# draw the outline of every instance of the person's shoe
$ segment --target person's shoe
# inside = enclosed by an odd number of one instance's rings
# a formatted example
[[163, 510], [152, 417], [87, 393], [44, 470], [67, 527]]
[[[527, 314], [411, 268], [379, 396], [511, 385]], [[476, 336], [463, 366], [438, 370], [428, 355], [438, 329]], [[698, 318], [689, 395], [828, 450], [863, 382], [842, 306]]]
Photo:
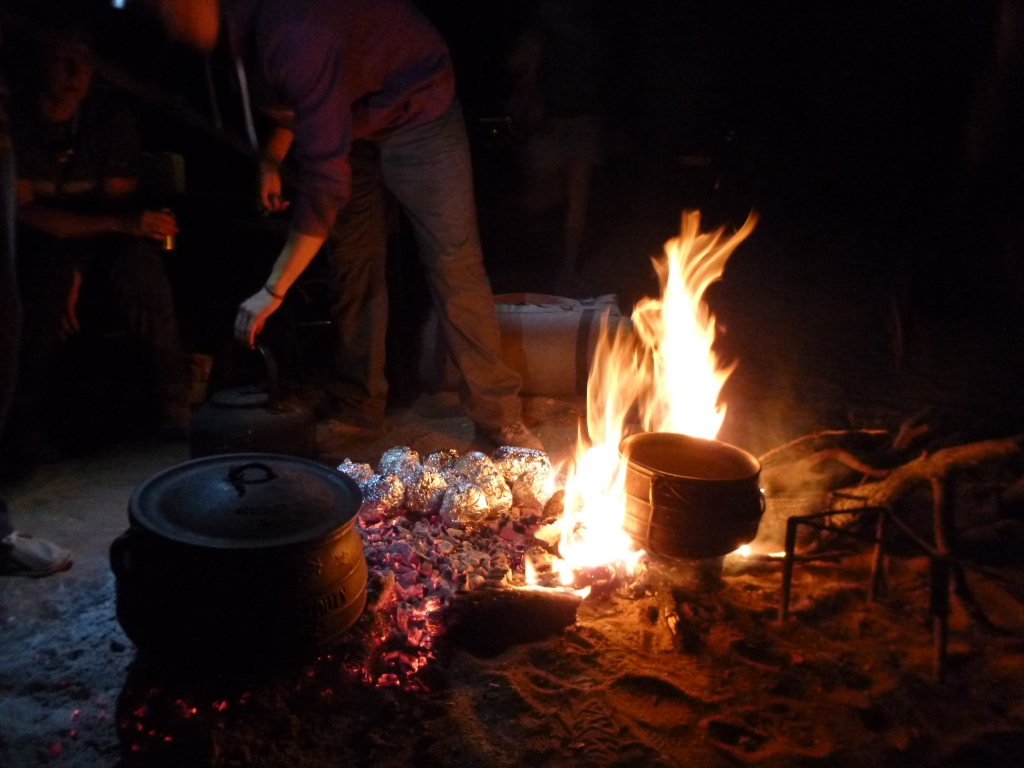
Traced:
[[511, 446], [541, 451], [545, 450], [542, 440], [526, 426], [521, 419], [501, 426], [492, 428], [477, 427], [477, 436], [483, 438], [492, 443], [497, 447], [504, 446]]
[[41, 577], [67, 570], [72, 566], [72, 555], [69, 551], [50, 542], [27, 535], [15, 532], [0, 540], [0, 574], [34, 577]]

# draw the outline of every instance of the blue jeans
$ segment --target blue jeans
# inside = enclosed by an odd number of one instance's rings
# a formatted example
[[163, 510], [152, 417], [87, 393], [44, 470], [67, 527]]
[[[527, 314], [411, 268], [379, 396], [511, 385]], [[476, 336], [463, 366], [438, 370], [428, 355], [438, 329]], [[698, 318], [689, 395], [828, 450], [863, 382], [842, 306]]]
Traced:
[[477, 225], [469, 146], [460, 106], [456, 100], [438, 119], [370, 144], [357, 145], [352, 151], [353, 196], [335, 225], [333, 252], [338, 277], [337, 300], [334, 311], [338, 332], [336, 383], [331, 391], [340, 399], [344, 415], [357, 422], [373, 423], [383, 415], [388, 386], [384, 374], [384, 347], [388, 309], [385, 275], [386, 231], [383, 209], [383, 188], [390, 190], [411, 222], [432, 298], [449, 351], [462, 376], [460, 392], [465, 409], [475, 424], [484, 427], [502, 426], [519, 418], [521, 378], [501, 359], [501, 343], [490, 285], [484, 269]]

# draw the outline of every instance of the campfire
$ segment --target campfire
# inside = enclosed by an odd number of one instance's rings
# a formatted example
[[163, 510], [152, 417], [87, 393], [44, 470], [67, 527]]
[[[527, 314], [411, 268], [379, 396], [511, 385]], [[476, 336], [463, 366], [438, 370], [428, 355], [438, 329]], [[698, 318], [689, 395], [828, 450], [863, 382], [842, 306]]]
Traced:
[[[475, 452], [439, 451], [423, 458], [405, 446], [385, 451], [376, 467], [347, 460], [337, 468], [358, 482], [365, 498], [358, 523], [371, 573], [370, 615], [382, 617], [375, 624], [377, 654], [358, 665], [368, 683], [417, 687], [416, 672], [431, 661], [433, 644], [444, 626], [472, 634], [478, 612], [487, 611], [492, 636], [481, 643], [513, 642], [523, 628], [507, 621], [494, 628], [494, 618], [530, 592], [533, 600], [532, 632], [556, 629], [574, 622], [577, 602], [595, 591], [642, 589], [645, 551], [623, 529], [628, 459], [619, 450], [624, 439], [640, 432], [672, 433], [710, 440], [716, 437], [726, 413], [718, 393], [735, 366], [723, 366], [714, 354], [715, 322], [702, 298], [709, 285], [721, 278], [728, 257], [755, 227], [753, 214], [735, 234], [701, 233], [698, 212], [684, 213], [681, 232], [653, 262], [661, 282], [661, 297], [644, 299], [634, 309], [631, 327], [620, 326], [613, 335], [604, 324], [588, 381], [586, 424], [581, 426], [575, 457], [557, 467], [541, 452], [504, 446], [489, 456]], [[455, 617], [442, 622], [439, 617], [446, 609]]]
[[[339, 745], [376, 733], [363, 747], [373, 764], [410, 764], [425, 754], [441, 764], [455, 745], [477, 744], [482, 735], [526, 765], [556, 754], [601, 766], [625, 755], [665, 755], [682, 765], [779, 759], [842, 762], [851, 743], [867, 754], [915, 758], [951, 734], [990, 733], [994, 713], [1018, 706], [1020, 642], [993, 621], [1008, 614], [990, 596], [1002, 573], [974, 563], [957, 544], [952, 517], [980, 532], [989, 515], [1024, 509], [1020, 437], [922, 451], [927, 426], [911, 420], [897, 433], [875, 428], [827, 430], [795, 439], [751, 460], [760, 468], [754, 493], [769, 498], [756, 540], [699, 559], [664, 557], [642, 537], [629, 535], [638, 454], [623, 449], [639, 439], [731, 452], [716, 437], [725, 412], [717, 394], [732, 369], [713, 356], [714, 322], [699, 298], [754, 222], [731, 237], [700, 233], [696, 215], [684, 218], [683, 231], [657, 262], [664, 296], [638, 305], [631, 330], [605, 336], [590, 374], [587, 415], [574, 457], [559, 464], [543, 453], [508, 447], [486, 454], [443, 450], [424, 456], [403, 445], [384, 451], [374, 466], [346, 460], [338, 469], [358, 482], [365, 498], [354, 523], [369, 570], [366, 609], [342, 642], [296, 671], [273, 680], [175, 684], [137, 664], [118, 704], [118, 727], [125, 750], [142, 755], [204, 749], [212, 732], [226, 764], [250, 765], [249, 755], [277, 750], [278, 728], [310, 728], [330, 740], [322, 751], [334, 762]], [[955, 676], [956, 689], [933, 686], [933, 677]], [[699, 351], [687, 367], [675, 349]], [[998, 495], [998, 503], [977, 504], [983, 493]], [[305, 760], [306, 741], [291, 757]], [[685, 298], [684, 313], [671, 297]]]
[[626, 459], [619, 450], [623, 440], [634, 432], [669, 432], [710, 439], [718, 435], [726, 410], [717, 398], [733, 367], [722, 368], [712, 348], [715, 336], [715, 322], [702, 298], [707, 288], [722, 276], [728, 256], [752, 232], [756, 219], [752, 214], [736, 234], [723, 239], [723, 228], [711, 233], [700, 233], [700, 213], [690, 212], [683, 214], [681, 234], [667, 243], [663, 255], [653, 261], [661, 282], [661, 298], [641, 300], [632, 313], [632, 332], [621, 328], [614, 336], [604, 335], [599, 343], [588, 382], [586, 432], [581, 431], [575, 465], [568, 475], [560, 550], [566, 572], [604, 564], [612, 564], [629, 574], [641, 554], [624, 532]]

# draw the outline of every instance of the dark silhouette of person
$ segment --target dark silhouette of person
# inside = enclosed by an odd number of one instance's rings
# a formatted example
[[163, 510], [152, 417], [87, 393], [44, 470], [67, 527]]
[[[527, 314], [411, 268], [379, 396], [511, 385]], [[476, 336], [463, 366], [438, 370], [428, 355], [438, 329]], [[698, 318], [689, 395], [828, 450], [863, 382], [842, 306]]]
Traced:
[[102, 285], [124, 323], [129, 337], [145, 358], [150, 385], [160, 410], [160, 429], [169, 438], [185, 435], [190, 414], [186, 399], [187, 374], [170, 287], [158, 245], [178, 230], [170, 212], [143, 210], [138, 202], [140, 143], [132, 117], [125, 107], [93, 88], [94, 54], [85, 35], [70, 29], [43, 42], [36, 81], [17, 100], [10, 119], [17, 161], [17, 206], [20, 259], [19, 270], [25, 309], [21, 378], [16, 396], [19, 406], [12, 428], [14, 449], [31, 461], [59, 458], [45, 432], [43, 408], [55, 352], [62, 338], [79, 330], [77, 306], [80, 286]]
[[526, 182], [523, 199], [526, 210], [531, 213], [542, 213], [562, 208], [564, 212], [562, 223], [561, 266], [564, 277], [574, 281], [581, 256], [593, 170], [600, 157], [601, 127], [599, 108], [601, 54], [600, 33], [589, 4], [584, 0], [543, 0], [514, 45], [505, 65], [515, 77], [508, 107], [517, 132], [523, 135], [523, 166]]
[[[0, 435], [2, 435], [16, 384], [20, 341], [21, 303], [17, 280], [14, 214], [15, 182], [13, 148], [8, 130], [6, 112], [3, 104], [5, 89], [0, 81]], [[34, 576], [44, 576], [69, 568], [72, 562], [70, 552], [48, 541], [16, 532], [5, 499], [0, 494], [0, 575], [16, 574]]]

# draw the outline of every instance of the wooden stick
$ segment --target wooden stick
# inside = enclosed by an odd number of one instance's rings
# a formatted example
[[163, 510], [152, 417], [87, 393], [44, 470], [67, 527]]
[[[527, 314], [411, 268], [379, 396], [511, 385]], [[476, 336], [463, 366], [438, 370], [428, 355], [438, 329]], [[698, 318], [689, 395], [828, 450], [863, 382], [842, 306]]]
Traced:
[[577, 610], [583, 598], [570, 592], [540, 589], [483, 589], [475, 591], [457, 594], [445, 613], [446, 639], [480, 656], [494, 656], [513, 645], [540, 640], [575, 623]]

